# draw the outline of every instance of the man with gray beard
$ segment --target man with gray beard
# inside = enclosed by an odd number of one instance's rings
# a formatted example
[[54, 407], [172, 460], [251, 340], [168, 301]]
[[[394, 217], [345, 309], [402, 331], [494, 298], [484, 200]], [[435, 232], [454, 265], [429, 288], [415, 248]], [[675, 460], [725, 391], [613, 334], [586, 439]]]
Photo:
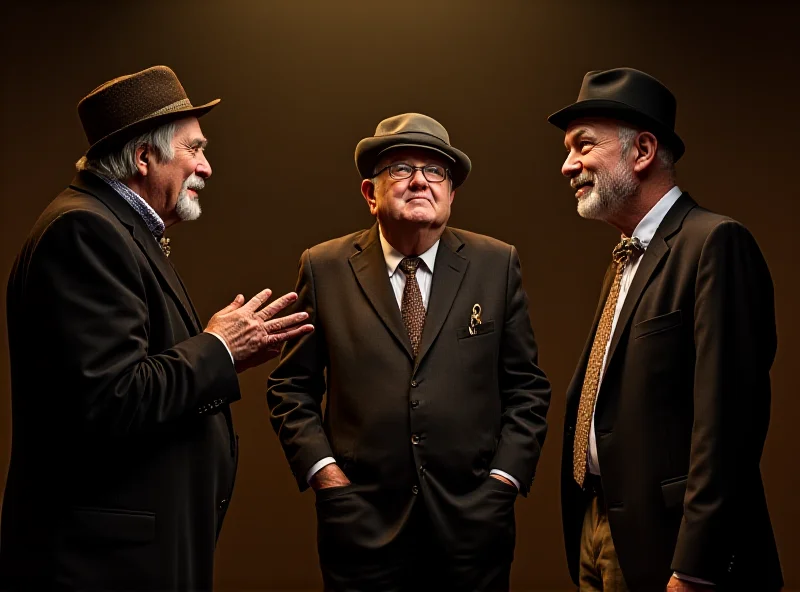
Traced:
[[161, 65], [104, 83], [79, 103], [78, 110], [90, 147], [77, 164], [78, 176], [41, 214], [15, 262], [8, 285], [7, 307], [12, 389], [12, 451], [0, 528], [0, 590], [209, 590], [213, 584], [213, 552], [231, 496], [238, 457], [237, 437], [232, 426], [230, 404], [240, 398], [237, 373], [275, 356], [284, 340], [311, 332], [304, 311], [275, 320], [273, 316], [297, 298], [293, 292], [262, 308], [272, 292], [264, 290], [246, 303], [241, 294], [203, 326], [176, 271], [168, 259], [169, 243], [162, 235], [168, 226], [200, 216], [198, 193], [212, 173], [198, 119], [220, 101], [193, 107], [173, 71]]
[[684, 144], [674, 131], [676, 99], [655, 77], [627, 67], [586, 73], [577, 102], [550, 116], [549, 121], [565, 132], [566, 159], [561, 171], [570, 181], [581, 217], [605, 221], [622, 232], [622, 240], [613, 251], [592, 328], [568, 391], [562, 461], [562, 510], [565, 542], [571, 577], [582, 591], [727, 590], [779, 590], [782, 576], [759, 469], [770, 412], [770, 368], [777, 348], [773, 292], [769, 270], [754, 238], [741, 223], [701, 208], [676, 185], [674, 163], [684, 153]]

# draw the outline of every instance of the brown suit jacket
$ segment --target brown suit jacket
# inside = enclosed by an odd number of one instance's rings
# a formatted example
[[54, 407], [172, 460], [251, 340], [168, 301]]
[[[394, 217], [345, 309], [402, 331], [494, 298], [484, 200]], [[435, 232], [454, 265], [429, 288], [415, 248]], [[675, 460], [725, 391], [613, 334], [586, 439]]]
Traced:
[[[299, 309], [308, 312], [316, 332], [286, 345], [279, 364], [270, 377], [268, 397], [272, 421], [301, 490], [307, 488], [306, 473], [322, 457], [333, 456], [361, 494], [368, 497], [383, 526], [363, 535], [385, 544], [399, 531], [415, 502], [424, 503], [439, 532], [457, 544], [473, 491], [485, 482], [492, 467], [507, 472], [521, 482], [523, 494], [530, 488], [545, 436], [550, 384], [537, 365], [537, 352], [516, 249], [491, 238], [456, 229], [446, 229], [438, 247], [427, 314], [419, 352], [416, 361], [389, 279], [376, 225], [369, 229], [316, 246], [302, 254], [297, 288]], [[476, 336], [468, 333], [470, 313], [475, 303], [482, 305], [482, 323]], [[327, 407], [323, 418], [322, 399], [327, 392]]]
[[[772, 283], [765, 261], [752, 235], [738, 222], [700, 208], [685, 192], [668, 212], [642, 258], [626, 298], [612, 339], [594, 414], [598, 454], [612, 535], [628, 587], [634, 591], [663, 590], [673, 570], [717, 583], [720, 589], [777, 589], [783, 581], [758, 466], [768, 427], [770, 407], [770, 369], [777, 346]], [[572, 451], [578, 404], [592, 341], [614, 274], [613, 266], [608, 270], [592, 329], [568, 392], [562, 459], [562, 507], [567, 556], [573, 580], [577, 582], [580, 530], [588, 496], [579, 489], [572, 476]]]

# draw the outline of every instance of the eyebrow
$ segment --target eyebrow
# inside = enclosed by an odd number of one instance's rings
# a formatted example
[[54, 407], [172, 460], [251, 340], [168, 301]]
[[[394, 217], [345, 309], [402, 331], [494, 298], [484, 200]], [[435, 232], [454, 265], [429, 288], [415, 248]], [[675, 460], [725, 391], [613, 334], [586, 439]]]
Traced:
[[209, 141], [205, 138], [197, 138], [193, 140], [192, 140], [189, 145], [190, 148], [201, 148], [205, 149]]

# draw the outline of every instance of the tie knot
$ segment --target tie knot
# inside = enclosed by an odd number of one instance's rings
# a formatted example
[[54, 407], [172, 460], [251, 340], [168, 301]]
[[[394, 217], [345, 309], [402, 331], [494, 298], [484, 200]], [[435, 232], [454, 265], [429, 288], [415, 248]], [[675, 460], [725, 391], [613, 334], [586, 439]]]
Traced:
[[623, 236], [619, 244], [616, 245], [612, 253], [613, 261], [619, 266], [623, 267], [633, 258], [637, 257], [645, 251], [640, 240], [636, 237], [630, 238]]
[[407, 257], [402, 259], [399, 266], [404, 273], [407, 277], [414, 277], [417, 270], [421, 261], [420, 257]]

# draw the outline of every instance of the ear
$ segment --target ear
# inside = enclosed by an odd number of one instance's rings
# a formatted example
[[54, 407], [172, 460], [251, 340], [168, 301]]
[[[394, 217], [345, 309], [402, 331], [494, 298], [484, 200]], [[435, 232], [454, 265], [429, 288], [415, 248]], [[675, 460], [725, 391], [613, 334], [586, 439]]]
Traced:
[[366, 201], [373, 216], [377, 214], [377, 205], [375, 193], [375, 185], [371, 179], [363, 179], [361, 185], [361, 192]]
[[148, 145], [144, 144], [137, 147], [135, 154], [135, 161], [138, 172], [143, 176], [147, 176], [149, 169], [151, 154]]
[[646, 170], [654, 162], [658, 146], [658, 142], [655, 136], [651, 133], [645, 131], [638, 134], [634, 142], [633, 153], [635, 157], [634, 166], [634, 172], [640, 173]]
[[449, 200], [449, 201], [451, 205], [455, 197], [456, 192], [453, 188], [453, 190], [451, 190]]

